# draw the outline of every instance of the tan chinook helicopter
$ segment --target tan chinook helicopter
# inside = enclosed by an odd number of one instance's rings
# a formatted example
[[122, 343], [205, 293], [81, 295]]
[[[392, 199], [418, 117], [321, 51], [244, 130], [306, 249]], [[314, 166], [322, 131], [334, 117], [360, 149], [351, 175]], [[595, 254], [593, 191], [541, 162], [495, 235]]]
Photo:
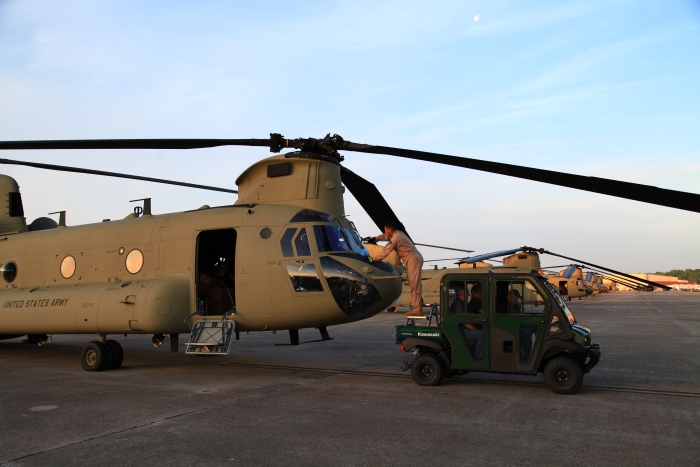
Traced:
[[365, 319], [392, 305], [400, 297], [402, 282], [396, 269], [386, 262], [371, 262], [357, 230], [344, 216], [343, 192], [346, 186], [380, 229], [388, 219], [405, 229], [374, 185], [341, 165], [339, 150], [391, 155], [495, 173], [698, 212], [700, 195], [629, 183], [445, 155], [348, 142], [336, 135], [318, 139], [286, 139], [276, 133], [268, 139], [180, 139], [21, 141], [0, 142], [0, 150], [65, 149], [191, 149], [222, 146], [264, 146], [277, 153], [286, 148], [299, 149], [256, 162], [236, 179], [239, 191], [117, 173], [5, 159], [0, 163], [131, 179], [236, 193], [239, 199], [231, 205], [154, 216], [148, 199], [125, 219], [78, 226], [67, 226], [63, 212], [58, 224], [43, 217], [27, 225], [17, 182], [3, 176], [0, 187], [7, 200], [6, 211], [0, 211], [0, 285], [0, 339], [26, 335], [36, 342], [45, 342], [50, 334], [93, 334], [100, 338], [85, 345], [80, 359], [86, 371], [120, 367], [124, 355], [120, 344], [107, 336], [133, 333], [152, 334], [156, 346], [169, 334], [173, 351], [177, 349], [177, 335], [191, 331], [186, 352], [197, 354], [227, 354], [233, 336], [242, 332], [288, 330], [293, 344], [298, 344], [298, 329], [318, 328], [324, 341], [329, 338], [325, 327]]

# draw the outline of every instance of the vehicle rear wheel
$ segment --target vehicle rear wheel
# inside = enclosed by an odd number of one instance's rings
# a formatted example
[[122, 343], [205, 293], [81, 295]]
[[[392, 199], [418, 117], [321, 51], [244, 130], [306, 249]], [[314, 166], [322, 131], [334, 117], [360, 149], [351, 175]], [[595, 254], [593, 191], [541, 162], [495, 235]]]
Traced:
[[437, 357], [430, 354], [425, 355], [421, 355], [414, 360], [411, 366], [412, 377], [416, 383], [422, 386], [434, 386], [439, 384], [443, 378], [443, 366]]
[[108, 347], [104, 344], [98, 341], [91, 341], [83, 348], [81, 356], [81, 361], [83, 368], [87, 371], [101, 371], [107, 368], [110, 364], [111, 356]]
[[553, 392], [559, 394], [575, 394], [579, 389], [583, 380], [583, 373], [579, 364], [570, 358], [566, 357], [557, 357], [548, 362], [544, 370], [544, 380], [549, 389]]
[[107, 340], [106, 345], [111, 355], [110, 363], [109, 364], [108, 369], [118, 369], [122, 365], [124, 354], [123, 350], [120, 344], [115, 340]]

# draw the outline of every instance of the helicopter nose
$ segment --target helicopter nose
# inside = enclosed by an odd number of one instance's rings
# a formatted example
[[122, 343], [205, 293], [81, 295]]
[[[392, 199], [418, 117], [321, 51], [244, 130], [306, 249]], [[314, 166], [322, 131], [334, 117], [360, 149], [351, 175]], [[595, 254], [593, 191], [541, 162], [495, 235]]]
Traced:
[[360, 319], [369, 317], [385, 309], [397, 300], [401, 293], [402, 282], [397, 272], [389, 265], [383, 268], [383, 264], [370, 263], [364, 259], [342, 256], [322, 256], [320, 260], [322, 272], [337, 304], [344, 313], [354, 318]]

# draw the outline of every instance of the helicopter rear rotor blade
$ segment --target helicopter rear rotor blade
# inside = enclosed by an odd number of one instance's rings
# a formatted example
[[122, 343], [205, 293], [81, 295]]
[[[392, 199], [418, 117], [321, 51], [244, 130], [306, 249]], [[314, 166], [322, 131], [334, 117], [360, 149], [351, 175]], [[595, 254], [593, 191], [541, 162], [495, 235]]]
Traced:
[[[286, 147], [333, 156], [342, 162], [343, 157], [338, 154], [339, 150], [394, 156], [464, 168], [529, 180], [627, 199], [694, 212], [700, 213], [700, 194], [665, 189], [652, 186], [596, 177], [592, 177], [522, 166], [428, 152], [382, 146], [363, 144], [346, 141], [338, 135], [328, 135], [324, 138], [308, 138], [286, 139], [279, 133], [271, 133], [269, 139], [131, 139], [32, 141], [18, 141], [0, 142], [0, 150], [49, 149], [189, 149], [225, 146], [247, 146], [268, 147], [271, 152], [279, 152]], [[376, 214], [382, 214], [386, 209], [380, 208]], [[359, 180], [355, 188], [359, 188], [362, 184]], [[373, 218], [375, 222], [384, 223]]]
[[653, 186], [594, 177], [584, 176], [561, 172], [508, 164], [420, 151], [381, 146], [361, 144], [344, 141], [340, 138], [342, 142], [338, 148], [350, 151], [387, 155], [442, 164], [476, 170], [550, 184], [663, 206], [700, 213], [700, 194], [664, 189]]
[[168, 180], [104, 171], [65, 166], [7, 159], [0, 159], [0, 164], [13, 165], [18, 165], [50, 170], [85, 174], [105, 176], [128, 179], [151, 182], [173, 185], [206, 190], [237, 194], [237, 191], [228, 189]]

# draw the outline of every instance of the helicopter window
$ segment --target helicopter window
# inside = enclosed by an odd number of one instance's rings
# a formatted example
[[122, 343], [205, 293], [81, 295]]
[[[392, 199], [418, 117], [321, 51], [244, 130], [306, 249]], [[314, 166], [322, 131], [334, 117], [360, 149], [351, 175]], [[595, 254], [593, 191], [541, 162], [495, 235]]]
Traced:
[[295, 240], [295, 244], [298, 256], [310, 256], [311, 254], [307, 233], [305, 228], [302, 228], [297, 236]]
[[293, 287], [296, 292], [319, 292], [323, 291], [323, 288], [314, 264], [288, 264], [287, 269]]
[[235, 309], [235, 262], [236, 240], [237, 235], [235, 229], [222, 229], [201, 232], [198, 237], [197, 250], [197, 269], [196, 273], [197, 309], [208, 315], [221, 316]]
[[126, 258], [125, 264], [127, 269], [129, 273], [134, 274], [138, 273], [142, 269], [144, 261], [143, 253], [139, 249], [134, 249], [129, 252]]
[[282, 252], [284, 257], [291, 257], [295, 256], [294, 251], [292, 247], [292, 239], [297, 230], [296, 228], [288, 228], [285, 232], [281, 240], [281, 244]]
[[2, 271], [3, 277], [6, 282], [10, 283], [14, 281], [17, 275], [17, 265], [13, 262], [8, 262], [1, 266], [0, 269]]
[[369, 257], [369, 252], [364, 246], [358, 232], [356, 230], [348, 228], [344, 228], [343, 230], [351, 248], [354, 251], [365, 257]]
[[312, 210], [303, 210], [298, 213], [289, 221], [293, 223], [298, 222], [325, 222], [332, 223], [332, 218], [330, 215], [320, 212]]
[[316, 225], [314, 227], [314, 234], [316, 238], [317, 247], [319, 252], [330, 251], [352, 251], [351, 247], [346, 239], [344, 234], [339, 227], [334, 226]]
[[69, 279], [74, 275], [76, 268], [76, 262], [74, 257], [69, 255], [64, 258], [61, 263], [60, 270], [61, 274], [65, 279]]

